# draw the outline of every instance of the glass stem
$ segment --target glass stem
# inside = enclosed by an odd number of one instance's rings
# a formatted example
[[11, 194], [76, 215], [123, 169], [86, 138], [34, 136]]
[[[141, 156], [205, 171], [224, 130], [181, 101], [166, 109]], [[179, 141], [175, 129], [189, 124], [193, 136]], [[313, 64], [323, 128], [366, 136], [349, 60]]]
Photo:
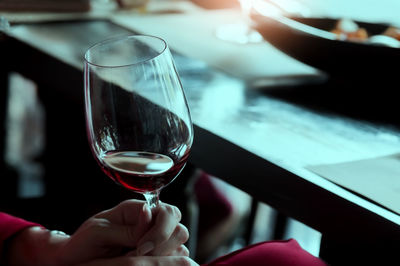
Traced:
[[150, 209], [157, 207], [159, 204], [159, 195], [160, 191], [158, 190], [155, 191], [147, 192], [143, 194]]

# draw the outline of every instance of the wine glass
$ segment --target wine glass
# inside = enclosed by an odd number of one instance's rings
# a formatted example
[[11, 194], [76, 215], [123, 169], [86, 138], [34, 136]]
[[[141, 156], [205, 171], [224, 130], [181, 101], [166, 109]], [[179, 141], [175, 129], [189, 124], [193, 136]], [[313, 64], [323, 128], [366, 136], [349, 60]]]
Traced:
[[84, 73], [86, 121], [89, 143], [93, 154], [104, 173], [117, 183], [130, 190], [144, 195], [148, 205], [152, 208], [158, 205], [160, 190], [174, 180], [180, 173], [187, 161], [193, 140], [193, 129], [189, 110], [182, 86], [169, 49], [165, 41], [155, 36], [134, 35], [109, 39], [94, 45], [85, 53]]

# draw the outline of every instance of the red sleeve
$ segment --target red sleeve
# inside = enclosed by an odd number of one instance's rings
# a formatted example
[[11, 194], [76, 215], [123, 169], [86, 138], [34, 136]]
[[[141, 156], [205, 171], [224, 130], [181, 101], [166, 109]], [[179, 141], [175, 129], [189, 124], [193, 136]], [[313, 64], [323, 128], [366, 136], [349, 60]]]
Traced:
[[2, 246], [5, 240], [6, 240], [18, 232], [28, 227], [33, 226], [39, 226], [41, 225], [35, 223], [24, 220], [20, 218], [15, 217], [5, 213], [0, 212], [0, 251], [2, 250]]
[[223, 266], [221, 265], [237, 266], [250, 265], [255, 266], [262, 265], [285, 266], [289, 265], [294, 266], [324, 266], [328, 265], [318, 258], [312, 255], [300, 247], [296, 240], [291, 239], [286, 241], [272, 241], [264, 242], [252, 245], [239, 250], [219, 258], [202, 266]]

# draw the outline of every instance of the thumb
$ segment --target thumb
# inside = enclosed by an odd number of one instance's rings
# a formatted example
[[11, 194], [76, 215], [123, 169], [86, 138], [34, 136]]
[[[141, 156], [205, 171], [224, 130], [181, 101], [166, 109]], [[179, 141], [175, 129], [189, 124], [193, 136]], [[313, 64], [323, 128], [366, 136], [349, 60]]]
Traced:
[[150, 229], [153, 214], [147, 204], [143, 204], [140, 202], [132, 200], [133, 201], [126, 201], [114, 208], [95, 215], [92, 219], [97, 222], [92, 222], [91, 224], [96, 226], [97, 223], [100, 228], [98, 238], [102, 237], [103, 241], [110, 240], [115, 244], [120, 245], [124, 243], [134, 243], [127, 246], [136, 245], [137, 241]]
[[136, 225], [123, 225], [110, 223], [109, 221], [101, 219], [95, 219], [98, 220], [97, 225], [94, 225], [94, 228], [91, 230], [96, 242], [102, 246], [115, 246], [128, 247], [135, 248], [139, 240], [150, 227], [150, 223], [145, 221], [144, 219], [140, 219], [139, 223]]
[[94, 216], [96, 218], [104, 218], [115, 224], [121, 224], [132, 225], [137, 224], [140, 218], [144, 218], [150, 221], [152, 214], [148, 206], [144, 201], [134, 200], [126, 200], [119, 204], [113, 208], [99, 213]]

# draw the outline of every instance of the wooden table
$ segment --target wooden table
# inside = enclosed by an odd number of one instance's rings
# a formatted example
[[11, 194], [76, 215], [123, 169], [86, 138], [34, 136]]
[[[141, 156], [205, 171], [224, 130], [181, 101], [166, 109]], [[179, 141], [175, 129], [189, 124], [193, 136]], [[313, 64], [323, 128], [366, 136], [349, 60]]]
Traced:
[[[208, 67], [205, 63], [175, 54], [175, 59], [188, 99], [195, 127], [195, 140], [190, 160], [195, 165], [239, 188], [283, 213], [300, 221], [321, 232], [326, 242], [325, 257], [333, 261], [328, 250], [339, 243], [343, 254], [335, 254], [335, 259], [342, 260], [350, 248], [354, 258], [360, 260], [359, 254], [386, 256], [390, 254], [388, 250], [363, 254], [362, 249], [370, 250], [382, 246], [389, 248], [400, 239], [400, 216], [309, 171], [306, 166], [366, 158], [388, 154], [398, 151], [400, 134], [392, 122], [369, 121], [352, 117], [351, 106], [362, 108], [349, 99], [345, 109], [333, 107], [332, 102], [343, 98], [343, 93], [333, 98], [332, 88], [336, 85], [326, 84], [280, 88], [272, 86], [263, 90], [248, 88], [243, 81]], [[11, 52], [3, 53], [8, 63], [8, 70], [20, 72], [39, 83], [39, 92], [48, 112], [47, 129], [48, 143], [58, 144], [48, 148], [48, 161], [52, 163], [50, 174], [64, 174], [71, 177], [70, 183], [59, 184], [54, 176], [48, 180], [55, 187], [64, 185], [69, 192], [80, 183], [73, 174], [89, 177], [100, 173], [87, 148], [83, 114], [83, 92], [82, 59], [83, 53], [90, 45], [111, 35], [117, 35], [128, 31], [104, 21], [77, 22], [20, 25], [13, 26], [8, 37], [2, 40], [1, 46], [6, 47]], [[82, 150], [87, 160], [74, 161], [74, 155]], [[111, 193], [100, 187], [98, 193]], [[53, 159], [58, 155], [61, 161]]]

